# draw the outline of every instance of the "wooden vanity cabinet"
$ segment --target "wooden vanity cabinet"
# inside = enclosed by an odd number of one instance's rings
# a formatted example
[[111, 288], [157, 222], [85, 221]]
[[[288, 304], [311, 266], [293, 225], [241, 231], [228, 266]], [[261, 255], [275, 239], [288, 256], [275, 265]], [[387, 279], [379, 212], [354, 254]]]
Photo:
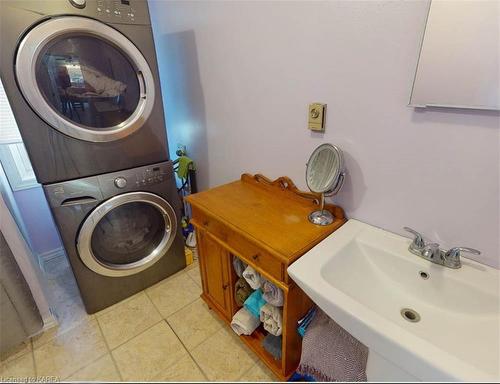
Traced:
[[285, 177], [272, 181], [261, 175], [253, 175], [243, 174], [240, 180], [186, 197], [192, 208], [192, 223], [196, 228], [197, 242], [203, 291], [200, 297], [229, 325], [234, 314], [240, 309], [234, 300], [234, 286], [238, 278], [233, 268], [232, 259], [234, 255], [250, 265], [264, 277], [283, 290], [284, 296], [282, 335], [282, 360], [275, 360], [260, 344], [267, 333], [261, 326], [251, 336], [239, 336], [276, 375], [281, 381], [285, 381], [293, 374], [300, 360], [302, 340], [297, 331], [297, 321], [306, 314], [313, 303], [295, 283], [287, 276], [287, 267], [306, 252], [346, 222], [342, 208], [332, 205], [325, 206], [337, 217], [333, 224], [324, 227], [311, 224], [308, 220], [308, 214], [318, 208], [319, 195], [299, 191], [290, 179]]

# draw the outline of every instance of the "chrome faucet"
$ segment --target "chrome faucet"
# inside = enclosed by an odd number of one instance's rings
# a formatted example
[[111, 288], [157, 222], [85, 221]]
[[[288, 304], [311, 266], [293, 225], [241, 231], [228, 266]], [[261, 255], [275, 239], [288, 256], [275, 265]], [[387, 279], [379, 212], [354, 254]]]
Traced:
[[461, 260], [460, 258], [461, 252], [468, 252], [479, 256], [481, 252], [475, 249], [464, 247], [454, 247], [446, 251], [441, 249], [437, 243], [430, 243], [426, 244], [422, 235], [418, 232], [408, 227], [404, 227], [405, 230], [411, 233], [415, 236], [414, 239], [408, 248], [410, 252], [431, 262], [451, 268], [456, 269], [461, 268]]

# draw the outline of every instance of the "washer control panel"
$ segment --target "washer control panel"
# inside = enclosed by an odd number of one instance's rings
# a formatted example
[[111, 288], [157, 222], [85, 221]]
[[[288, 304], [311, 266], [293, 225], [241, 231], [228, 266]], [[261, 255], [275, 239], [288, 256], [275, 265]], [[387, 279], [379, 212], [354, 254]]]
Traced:
[[136, 175], [137, 180], [136, 181], [136, 186], [142, 186], [159, 183], [163, 181], [165, 177], [165, 172], [162, 172], [161, 166], [152, 167], [148, 167], [143, 169], [138, 173]]
[[173, 167], [171, 160], [160, 163], [136, 168], [97, 176], [99, 180], [99, 185], [104, 197], [115, 195], [117, 193], [122, 193], [132, 191], [149, 191], [148, 186], [164, 183], [170, 180], [175, 183]]
[[137, 9], [133, 6], [134, 0], [97, 0], [97, 5], [96, 9], [98, 14], [104, 16], [105, 18], [108, 17], [110, 22], [136, 21], [137, 17]]
[[45, 185], [43, 187], [51, 207], [70, 207], [75, 205], [96, 204], [104, 199], [129, 191], [150, 191], [146, 186], [156, 184], [162, 184], [150, 190], [170, 190], [170, 188], [175, 188], [175, 179], [172, 161], [165, 161], [147, 166], [95, 176], [72, 180], [64, 182]]
[[117, 172], [105, 177], [107, 181], [102, 184], [105, 185], [112, 186], [121, 190], [134, 190], [150, 185], [160, 183], [167, 179], [172, 172], [169, 169], [165, 163], [161, 164], [156, 164], [122, 172]]

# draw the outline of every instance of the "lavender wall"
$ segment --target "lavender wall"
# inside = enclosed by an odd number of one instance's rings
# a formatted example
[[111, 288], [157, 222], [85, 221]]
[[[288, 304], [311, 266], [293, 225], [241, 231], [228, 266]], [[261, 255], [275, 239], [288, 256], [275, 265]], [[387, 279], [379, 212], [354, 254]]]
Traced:
[[[403, 226], [410, 226], [446, 247], [461, 245], [480, 249], [484, 252], [477, 260], [498, 268], [500, 264], [499, 247], [499, 170], [500, 118], [498, 113], [460, 110], [437, 110], [418, 111], [407, 107], [428, 7], [428, 1], [231, 2], [223, 1], [202, 2], [149, 0], [158, 53], [170, 143], [173, 148], [179, 142], [185, 143], [198, 163], [200, 185], [205, 188], [237, 179], [242, 172], [260, 172], [271, 177], [288, 175], [301, 187], [305, 187], [304, 178], [305, 163], [313, 148], [324, 142], [335, 143], [345, 150], [349, 176], [345, 187], [335, 201], [346, 209], [349, 216], [400, 234]], [[314, 101], [328, 103], [327, 129], [325, 134], [314, 134], [307, 130], [307, 105]]]
[[38, 255], [58, 249], [62, 247], [56, 227], [51, 215], [50, 210], [41, 186], [12, 192], [16, 202], [25, 226], [30, 238], [30, 242], [34, 253]]

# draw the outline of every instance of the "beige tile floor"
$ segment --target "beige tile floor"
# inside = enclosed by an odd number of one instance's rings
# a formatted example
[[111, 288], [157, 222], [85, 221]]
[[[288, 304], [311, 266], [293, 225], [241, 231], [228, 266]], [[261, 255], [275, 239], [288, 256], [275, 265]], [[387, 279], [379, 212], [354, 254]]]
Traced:
[[47, 267], [50, 289], [59, 325], [21, 346], [0, 364], [0, 378], [15, 377], [53, 376], [65, 381], [245, 381], [276, 381], [275, 377], [240, 340], [231, 329], [223, 324], [199, 297], [201, 292], [201, 284], [198, 264], [194, 263], [182, 271], [127, 299], [94, 315], [86, 314], [73, 277], [67, 266], [56, 265]]

